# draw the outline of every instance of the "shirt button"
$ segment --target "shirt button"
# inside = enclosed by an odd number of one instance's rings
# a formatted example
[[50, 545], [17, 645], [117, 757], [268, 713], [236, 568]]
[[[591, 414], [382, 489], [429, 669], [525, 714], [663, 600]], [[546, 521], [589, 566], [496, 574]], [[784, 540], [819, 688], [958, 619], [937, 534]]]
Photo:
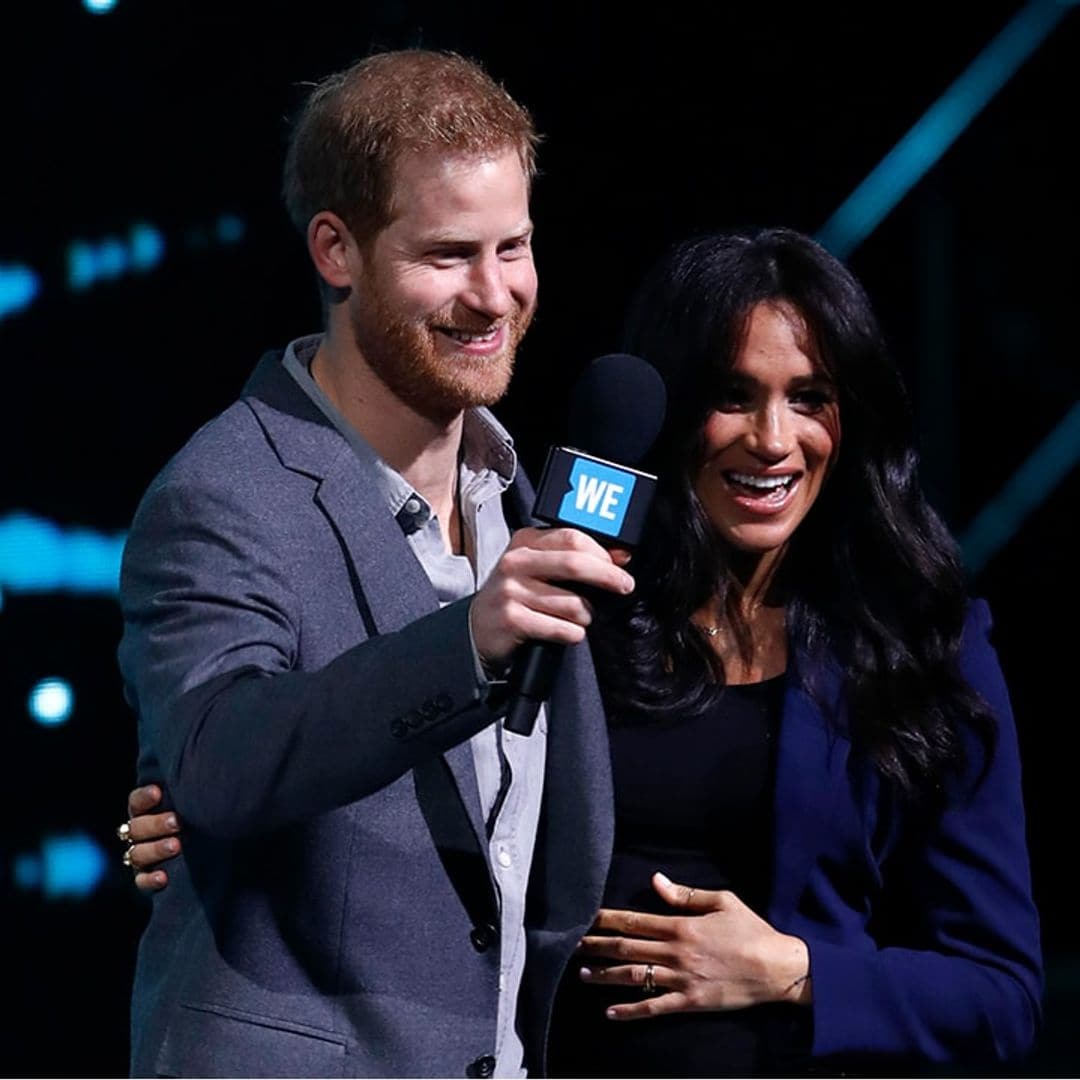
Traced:
[[500, 849], [497, 856], [497, 860], [500, 866], [504, 868], [509, 868], [512, 864], [512, 857], [506, 849]]
[[421, 507], [420, 501], [414, 497], [409, 497], [404, 504], [404, 509], [411, 514], [416, 514], [420, 511]]

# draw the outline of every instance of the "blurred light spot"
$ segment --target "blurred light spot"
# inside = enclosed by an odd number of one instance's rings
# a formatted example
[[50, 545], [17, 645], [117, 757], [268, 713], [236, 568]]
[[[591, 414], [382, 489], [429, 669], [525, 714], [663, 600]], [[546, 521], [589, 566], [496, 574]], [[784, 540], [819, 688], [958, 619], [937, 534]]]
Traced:
[[237, 243], [243, 238], [245, 231], [245, 224], [237, 215], [223, 214], [218, 219], [216, 225], [216, 234], [219, 241], [225, 245]]
[[24, 890], [30, 890], [40, 886], [42, 877], [42, 867], [40, 857], [33, 854], [25, 853], [15, 857], [13, 864], [13, 878], [17, 887]]
[[109, 237], [100, 244], [97, 254], [97, 272], [100, 277], [111, 279], [118, 277], [128, 269], [129, 261], [127, 249], [120, 239]]
[[45, 837], [42, 846], [42, 891], [47, 900], [65, 897], [83, 898], [91, 894], [103, 878], [106, 867], [105, 855], [100, 846], [91, 838], [83, 833], [76, 833]]
[[138, 223], [131, 228], [129, 235], [131, 262], [132, 269], [136, 271], [146, 271], [158, 265], [162, 260], [165, 248], [164, 239], [160, 231], [150, 224]]
[[23, 513], [16, 513], [0, 519], [0, 586], [12, 592], [48, 592], [59, 591], [115, 594], [118, 589], [120, 564], [125, 534], [108, 535], [84, 528], [62, 528], [49, 521]]
[[1058, 24], [1076, 0], [1030, 0], [889, 152], [819, 230], [817, 240], [840, 259], [846, 259], [880, 223], [946, 151], [985, 106]]
[[0, 319], [28, 307], [36, 298], [40, 292], [41, 287], [38, 275], [26, 265], [0, 265]]
[[118, 0], [83, 0], [83, 5], [86, 10], [92, 14], [105, 14], [111, 12], [116, 6]]
[[75, 241], [67, 249], [67, 274], [68, 284], [71, 289], [77, 291], [87, 288], [92, 284], [97, 276], [97, 262], [95, 250], [91, 245], [82, 241]]
[[32, 688], [28, 700], [28, 711], [34, 720], [44, 726], [56, 726], [64, 723], [71, 718], [74, 706], [74, 695], [70, 684], [60, 678], [48, 678], [40, 681]]

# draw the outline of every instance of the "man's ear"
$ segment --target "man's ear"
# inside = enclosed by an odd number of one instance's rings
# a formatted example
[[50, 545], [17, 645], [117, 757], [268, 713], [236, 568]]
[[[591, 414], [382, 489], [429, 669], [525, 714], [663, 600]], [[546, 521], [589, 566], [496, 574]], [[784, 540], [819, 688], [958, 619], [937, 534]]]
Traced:
[[317, 272], [329, 288], [334, 291], [349, 290], [353, 284], [360, 260], [359, 249], [348, 228], [339, 216], [330, 211], [320, 211], [314, 215], [308, 225], [307, 234], [308, 251]]

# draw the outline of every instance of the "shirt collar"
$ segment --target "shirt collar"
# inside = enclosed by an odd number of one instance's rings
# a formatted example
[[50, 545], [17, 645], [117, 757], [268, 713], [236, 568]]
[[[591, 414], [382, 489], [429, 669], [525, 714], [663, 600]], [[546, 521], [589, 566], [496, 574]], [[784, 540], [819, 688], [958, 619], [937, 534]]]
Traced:
[[[379, 456], [365, 439], [344, 417], [310, 375], [310, 364], [322, 340], [321, 333], [295, 339], [287, 345], [282, 364], [300, 387], [348, 442], [362, 463], [373, 470], [389, 509], [407, 533], [422, 526], [430, 516], [430, 508], [425, 499]], [[488, 409], [479, 407], [465, 412], [462, 433], [462, 489], [476, 478], [490, 472], [503, 492], [512, 483], [517, 469], [517, 457], [510, 434]]]

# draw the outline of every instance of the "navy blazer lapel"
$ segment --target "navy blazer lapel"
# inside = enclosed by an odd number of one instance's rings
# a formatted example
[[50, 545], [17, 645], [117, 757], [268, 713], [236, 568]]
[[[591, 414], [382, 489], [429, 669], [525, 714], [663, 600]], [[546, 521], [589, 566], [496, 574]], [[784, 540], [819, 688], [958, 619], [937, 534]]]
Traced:
[[[281, 352], [264, 355], [245, 389], [245, 395], [286, 468], [305, 474], [318, 481], [315, 498], [336, 533], [350, 563], [354, 593], [369, 635], [391, 633], [438, 609], [438, 596], [386, 503], [373, 473], [359, 459], [347, 442], [281, 364]], [[466, 742], [448, 750], [444, 756], [454, 776], [478, 841], [485, 836], [484, 821], [470, 744]]]
[[822, 849], [822, 836], [831, 827], [833, 802], [847, 796], [847, 768], [850, 746], [846, 731], [839, 669], [832, 664], [821, 670], [815, 664], [811, 670], [821, 671], [812, 694], [800, 672], [812, 667], [791, 651], [792, 661], [786, 681], [778, 738], [774, 799], [773, 889], [769, 910], [769, 919], [783, 926], [797, 908], [817, 856]]

